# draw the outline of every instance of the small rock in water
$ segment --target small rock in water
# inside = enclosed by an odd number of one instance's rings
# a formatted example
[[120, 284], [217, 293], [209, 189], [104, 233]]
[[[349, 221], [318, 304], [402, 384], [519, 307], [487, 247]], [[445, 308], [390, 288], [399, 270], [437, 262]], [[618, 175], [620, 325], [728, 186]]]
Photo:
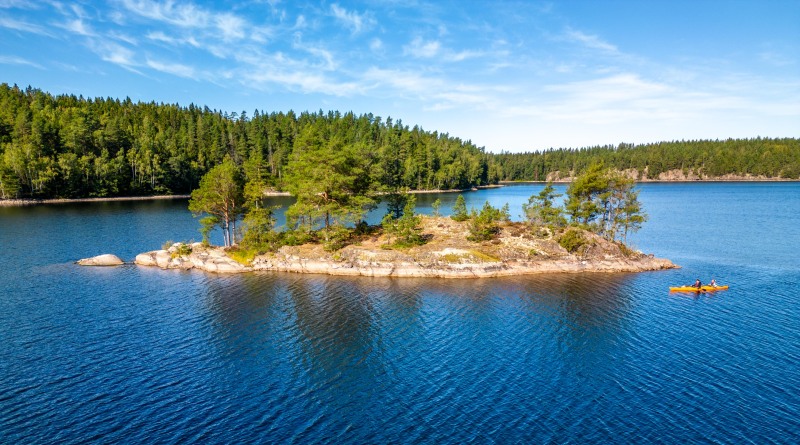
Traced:
[[125, 264], [120, 258], [115, 255], [111, 254], [104, 254], [89, 258], [81, 259], [76, 262], [78, 265], [87, 266], [115, 266]]

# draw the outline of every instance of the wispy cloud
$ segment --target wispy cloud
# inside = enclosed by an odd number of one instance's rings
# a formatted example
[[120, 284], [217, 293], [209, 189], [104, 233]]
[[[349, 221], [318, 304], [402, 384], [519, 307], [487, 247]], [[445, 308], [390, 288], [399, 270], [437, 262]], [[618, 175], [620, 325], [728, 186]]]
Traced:
[[247, 29], [247, 23], [244, 19], [232, 14], [225, 13], [214, 16], [215, 27], [221, 31], [223, 40], [228, 41], [240, 40], [245, 37], [245, 29]]
[[564, 33], [564, 39], [568, 41], [580, 43], [582, 45], [592, 49], [596, 49], [608, 53], [615, 54], [619, 53], [619, 49], [614, 45], [603, 40], [597, 36], [584, 33], [578, 30], [568, 28]]
[[418, 58], [433, 58], [439, 53], [441, 45], [439, 41], [426, 41], [419, 37], [415, 37], [408, 45], [404, 46], [403, 51], [405, 55], [409, 55]]
[[656, 81], [644, 79], [639, 74], [626, 73], [595, 79], [549, 85], [536, 92], [530, 92], [529, 97], [536, 97], [536, 104], [510, 104], [500, 110], [507, 116], [527, 116], [547, 120], [559, 120], [577, 122], [588, 124], [619, 124], [643, 120], [659, 122], [662, 126], [667, 122], [693, 120], [711, 111], [733, 109], [745, 106], [745, 101], [735, 95], [719, 91], [698, 91]]
[[243, 79], [249, 86], [268, 90], [275, 86], [305, 93], [320, 93], [331, 96], [349, 96], [363, 88], [355, 82], [340, 82], [322, 74], [304, 70], [282, 69], [255, 69], [247, 70], [243, 75]]
[[349, 11], [335, 3], [331, 5], [331, 12], [333, 16], [351, 30], [355, 34], [372, 27], [375, 23], [375, 20], [367, 14], [359, 14], [354, 11]]
[[797, 60], [783, 53], [775, 51], [765, 51], [759, 54], [759, 58], [764, 62], [777, 67], [784, 67], [793, 65], [797, 63]]
[[166, 35], [163, 31], [154, 31], [146, 34], [145, 38], [152, 41], [164, 43], [175, 46], [185, 45], [189, 45], [195, 47], [201, 47], [200, 43], [193, 37], [183, 38], [177, 38]]
[[411, 42], [403, 47], [403, 54], [416, 58], [425, 59], [437, 58], [446, 62], [460, 62], [469, 59], [486, 56], [487, 52], [480, 50], [469, 50], [455, 51], [445, 47], [437, 40], [425, 40], [420, 37], [415, 37]]
[[188, 2], [181, 2], [176, 5], [176, 2], [169, 0], [162, 2], [147, 0], [123, 0], [122, 3], [125, 8], [134, 13], [142, 17], [163, 22], [182, 27], [203, 27], [208, 25], [210, 20], [211, 14], [207, 11], [199, 8]]
[[46, 36], [52, 36], [52, 34], [40, 25], [35, 24], [19, 20], [12, 19], [7, 17], [0, 17], [0, 27], [13, 30]]
[[206, 33], [210, 29], [218, 32], [221, 39], [227, 42], [243, 39], [247, 34], [250, 26], [248, 21], [237, 15], [227, 12], [217, 12], [202, 8], [190, 2], [176, 2], [172, 0], [166, 0], [162, 2], [151, 0], [122, 0], [123, 7], [140, 17], [188, 29], [196, 29]]
[[86, 24], [82, 19], [76, 17], [76, 19], [67, 21], [67, 22], [59, 24], [57, 26], [70, 32], [78, 35], [88, 37], [95, 36], [96, 34], [91, 28], [91, 26]]
[[177, 76], [196, 80], [196, 72], [194, 68], [186, 65], [175, 63], [168, 63], [147, 59], [146, 65], [151, 68], [158, 71]]
[[0, 8], [5, 9], [15, 8], [26, 9], [34, 9], [36, 5], [27, 0], [0, 0]]
[[140, 65], [135, 59], [135, 53], [131, 50], [115, 42], [98, 39], [92, 39], [89, 44], [90, 48], [104, 61], [112, 63], [130, 71], [140, 74], [142, 73], [134, 68]]
[[19, 65], [30, 66], [39, 69], [44, 69], [44, 67], [39, 64], [23, 58], [15, 56], [0, 56], [0, 64], [11, 65]]
[[370, 92], [381, 91], [386, 95], [422, 101], [424, 108], [428, 110], [443, 110], [458, 107], [469, 107], [478, 106], [483, 109], [494, 107], [496, 101], [491, 97], [490, 90], [500, 91], [506, 89], [502, 86], [488, 87], [468, 84], [443, 77], [426, 75], [418, 71], [391, 69], [372, 67], [364, 73], [359, 82], [369, 86]]

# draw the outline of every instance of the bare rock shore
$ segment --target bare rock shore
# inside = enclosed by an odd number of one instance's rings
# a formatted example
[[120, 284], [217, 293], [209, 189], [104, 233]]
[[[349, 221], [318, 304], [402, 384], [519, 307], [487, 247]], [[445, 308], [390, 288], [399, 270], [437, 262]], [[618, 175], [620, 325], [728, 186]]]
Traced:
[[237, 273], [259, 271], [275, 271], [318, 274], [399, 277], [478, 278], [544, 273], [622, 272], [638, 272], [678, 268], [671, 261], [629, 250], [586, 232], [587, 244], [580, 252], [569, 253], [552, 238], [532, 236], [524, 225], [512, 223], [505, 225], [497, 239], [489, 242], [475, 243], [466, 240], [467, 225], [444, 218], [425, 217], [423, 225], [430, 240], [427, 244], [407, 249], [386, 249], [384, 236], [367, 238], [334, 252], [326, 252], [321, 245], [284, 246], [275, 253], [256, 256], [245, 264], [236, 261], [221, 247], [206, 247], [198, 243], [187, 246], [176, 244], [166, 250], [159, 250], [143, 253], [136, 257], [135, 263], [144, 266], [155, 266], [165, 269], [196, 269], [219, 273]]

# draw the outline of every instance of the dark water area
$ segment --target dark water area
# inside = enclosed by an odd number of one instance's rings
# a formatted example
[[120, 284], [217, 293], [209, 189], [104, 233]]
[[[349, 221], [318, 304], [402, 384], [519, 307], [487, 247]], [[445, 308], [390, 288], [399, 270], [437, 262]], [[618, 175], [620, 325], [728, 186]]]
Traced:
[[[651, 219], [630, 241], [639, 249], [672, 259], [682, 269], [636, 274], [545, 275], [471, 280], [403, 279], [264, 273], [232, 276], [137, 267], [87, 268], [72, 264], [79, 258], [112, 252], [129, 261], [138, 253], [158, 248], [166, 240], [199, 239], [198, 224], [181, 201], [91, 203], [0, 209], [0, 443], [588, 443], [800, 443], [800, 183], [720, 184], [649, 184], [641, 186], [641, 199]], [[513, 215], [541, 185], [522, 185], [464, 193], [469, 206], [509, 204]], [[697, 278], [731, 284], [731, 290], [710, 294], [670, 294], [667, 286], [688, 283]], [[448, 211], [457, 195], [418, 195], [419, 210], [425, 212], [437, 197]]]

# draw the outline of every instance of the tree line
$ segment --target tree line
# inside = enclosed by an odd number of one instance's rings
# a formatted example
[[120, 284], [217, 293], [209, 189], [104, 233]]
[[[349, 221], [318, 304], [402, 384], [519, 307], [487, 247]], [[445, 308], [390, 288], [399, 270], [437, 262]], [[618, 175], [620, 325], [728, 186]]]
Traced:
[[749, 139], [702, 140], [662, 142], [636, 145], [623, 143], [616, 146], [599, 146], [577, 149], [553, 149], [541, 152], [511, 153], [504, 152], [494, 156], [495, 162], [501, 167], [503, 180], [524, 180], [545, 181], [549, 175], [556, 174], [561, 178], [572, 176], [584, 171], [593, 163], [602, 162], [607, 166], [621, 171], [635, 169], [638, 173], [638, 179], [656, 179], [661, 173], [676, 170], [712, 178], [730, 174], [764, 176], [770, 178], [800, 179], [800, 138], [761, 138]]
[[[386, 195], [376, 192], [380, 187], [360, 178], [374, 177], [364, 174], [370, 161], [353, 155], [348, 149], [328, 144], [311, 144], [291, 159], [287, 167], [296, 201], [286, 211], [286, 227], [277, 228], [273, 212], [277, 208], [265, 206], [264, 193], [251, 193], [260, 187], [251, 187], [230, 159], [214, 167], [201, 179], [199, 187], [192, 192], [188, 207], [195, 216], [204, 216], [200, 221], [204, 244], [209, 245], [209, 234], [216, 226], [221, 228], [225, 247], [232, 253], [252, 260], [256, 255], [277, 250], [282, 246], [318, 242], [328, 251], [338, 250], [365, 235], [386, 235], [385, 249], [406, 248], [427, 243], [428, 236], [424, 235], [420, 217], [415, 212], [416, 196], [399, 190], [388, 190]], [[522, 209], [525, 215], [525, 223], [535, 235], [555, 238], [568, 252], [576, 252], [593, 243], [585, 238], [582, 231], [591, 231], [612, 242], [626, 241], [628, 233], [638, 230], [647, 218], [634, 187], [635, 181], [627, 175], [595, 162], [570, 183], [564, 205], [555, 204], [560, 196], [550, 182], [537, 194], [532, 195]], [[459, 194], [452, 210], [451, 219], [467, 223], [468, 240], [475, 242], [491, 241], [501, 232], [501, 224], [511, 224], [509, 204], [497, 209], [486, 202], [481, 210], [468, 210], [463, 196]], [[369, 226], [363, 217], [388, 195], [397, 195], [392, 199], [403, 208], [388, 207], [380, 226]], [[438, 216], [441, 203], [438, 199], [432, 206], [434, 216]]]
[[225, 159], [230, 159], [248, 180], [256, 179], [265, 187], [280, 190], [290, 188], [286, 168], [292, 156], [314, 144], [330, 145], [370, 158], [368, 174], [377, 175], [380, 182], [390, 188], [425, 189], [461, 189], [497, 182], [501, 172], [490, 155], [472, 143], [444, 133], [426, 131], [416, 125], [412, 128], [397, 120], [366, 114], [332, 112], [265, 112], [257, 110], [250, 116], [245, 111], [230, 114], [191, 104], [185, 107], [174, 104], [133, 102], [129, 99], [93, 98], [71, 95], [54, 95], [29, 87], [25, 89], [3, 83], [0, 87], [0, 198], [61, 198], [135, 196], [159, 194], [187, 194], [198, 186], [201, 177]]
[[[286, 168], [295, 156], [311, 157], [322, 148], [337, 151], [331, 161], [337, 162], [358, 157], [365, 160], [360, 178], [385, 193], [400, 190], [464, 189], [505, 180], [544, 180], [556, 173], [561, 178], [575, 176], [597, 161], [619, 171], [635, 169], [641, 178], [657, 178], [660, 173], [676, 169], [709, 177], [731, 174], [800, 179], [800, 140], [793, 138], [772, 139], [768, 138], [661, 142], [641, 145], [624, 144], [576, 149], [558, 149], [541, 152], [491, 154], [471, 143], [445, 133], [433, 132], [369, 114], [330, 112], [280, 112], [226, 113], [204, 107], [113, 99], [51, 94], [29, 87], [25, 89], [3, 83], [0, 87], [0, 198], [72, 198], [188, 194], [199, 185], [200, 177], [229, 158], [252, 187], [292, 191], [303, 177]], [[403, 209], [404, 201], [389, 202], [397, 214]]]

